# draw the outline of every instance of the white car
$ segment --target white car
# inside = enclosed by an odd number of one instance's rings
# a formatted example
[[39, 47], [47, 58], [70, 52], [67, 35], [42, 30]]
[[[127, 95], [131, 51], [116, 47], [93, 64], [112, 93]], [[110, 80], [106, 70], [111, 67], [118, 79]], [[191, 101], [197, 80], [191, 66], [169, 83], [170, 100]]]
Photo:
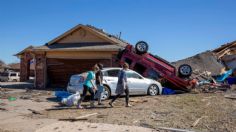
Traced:
[[[142, 76], [136, 72], [132, 70], [128, 70], [127, 73], [127, 78], [129, 90], [130, 95], [147, 95], [147, 94], [152, 96], [163, 93], [162, 92], [162, 87], [160, 83], [154, 80], [146, 78]], [[111, 96], [117, 95], [115, 93], [115, 92], [118, 80], [118, 74], [121, 69], [122, 68], [105, 68], [102, 70], [103, 74], [103, 79], [104, 91], [102, 94], [102, 98], [103, 100], [107, 99]], [[81, 95], [83, 91], [83, 84], [85, 79], [87, 75], [86, 73], [81, 73], [83, 74], [72, 75], [68, 84], [67, 89], [68, 92], [74, 93], [77, 91], [79, 91]]]
[[20, 73], [18, 72], [14, 72], [10, 71], [10, 72], [1, 73], [0, 76], [0, 81], [5, 82], [19, 82], [20, 80]]

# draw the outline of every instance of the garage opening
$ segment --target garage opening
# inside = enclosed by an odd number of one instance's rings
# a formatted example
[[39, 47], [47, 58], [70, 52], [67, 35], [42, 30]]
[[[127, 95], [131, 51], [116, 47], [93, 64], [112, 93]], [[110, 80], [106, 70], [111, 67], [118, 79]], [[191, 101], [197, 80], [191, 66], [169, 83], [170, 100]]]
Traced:
[[66, 88], [67, 85], [71, 75], [78, 74], [91, 70], [92, 67], [97, 63], [101, 63], [105, 66], [103, 67], [110, 67], [111, 65], [111, 60], [109, 59], [58, 59], [48, 58], [47, 61], [47, 85], [50, 87], [62, 88]]

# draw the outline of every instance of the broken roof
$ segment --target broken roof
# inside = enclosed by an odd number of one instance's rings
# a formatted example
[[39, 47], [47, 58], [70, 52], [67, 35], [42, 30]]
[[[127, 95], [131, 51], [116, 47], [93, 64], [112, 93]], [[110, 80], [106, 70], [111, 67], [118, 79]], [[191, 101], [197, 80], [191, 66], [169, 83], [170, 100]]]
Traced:
[[233, 42], [225, 44], [220, 47], [213, 50], [211, 51], [214, 52], [218, 57], [219, 58], [220, 58], [229, 53], [231, 52], [229, 51], [236, 50], [236, 41], [233, 41]]

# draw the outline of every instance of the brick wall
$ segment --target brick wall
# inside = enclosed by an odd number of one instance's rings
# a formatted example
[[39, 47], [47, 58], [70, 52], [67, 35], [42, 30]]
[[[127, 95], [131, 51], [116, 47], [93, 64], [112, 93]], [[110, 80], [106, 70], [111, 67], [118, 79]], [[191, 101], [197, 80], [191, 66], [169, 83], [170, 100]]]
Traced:
[[32, 57], [29, 52], [25, 52], [22, 56], [20, 60], [20, 81], [22, 82], [27, 81], [29, 80], [30, 72], [30, 61], [32, 58]]
[[36, 55], [35, 53], [35, 58], [36, 62], [35, 67], [36, 72], [35, 77], [35, 87], [39, 89], [47, 88], [46, 87], [46, 58], [44, 53], [37, 53]]

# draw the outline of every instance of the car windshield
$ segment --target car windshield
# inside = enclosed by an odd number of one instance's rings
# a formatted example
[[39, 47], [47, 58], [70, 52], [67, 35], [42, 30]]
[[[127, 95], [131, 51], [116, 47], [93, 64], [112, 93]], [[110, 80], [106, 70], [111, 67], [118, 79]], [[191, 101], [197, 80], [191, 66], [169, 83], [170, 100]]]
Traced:
[[118, 74], [120, 70], [118, 69], [114, 69], [106, 71], [106, 74], [105, 72], [104, 76], [117, 77], [118, 77]]
[[10, 76], [16, 76], [16, 73], [11, 73]]
[[129, 71], [128, 73], [127, 71], [127, 77], [130, 78], [142, 79], [142, 77], [136, 73], [134, 72]]

